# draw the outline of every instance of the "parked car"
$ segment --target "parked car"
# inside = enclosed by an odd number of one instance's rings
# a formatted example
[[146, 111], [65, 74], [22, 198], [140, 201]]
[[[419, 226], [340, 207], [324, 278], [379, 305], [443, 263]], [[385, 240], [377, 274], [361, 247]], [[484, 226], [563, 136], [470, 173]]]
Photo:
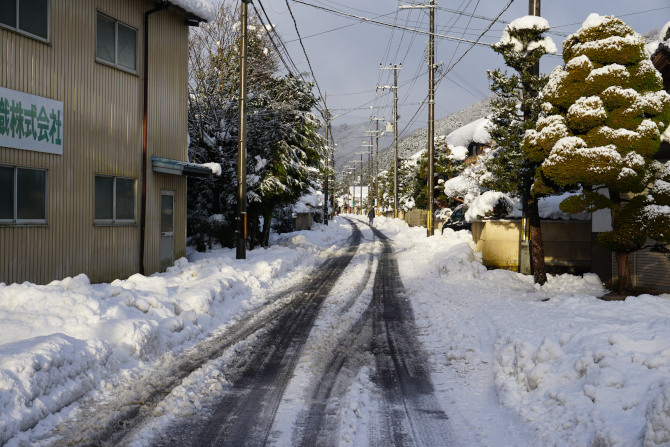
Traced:
[[471, 230], [472, 225], [471, 222], [467, 222], [465, 219], [465, 214], [468, 208], [465, 204], [456, 207], [453, 211], [449, 218], [445, 221], [442, 227], [442, 233], [444, 232], [445, 228], [449, 228], [455, 231], [462, 230]]

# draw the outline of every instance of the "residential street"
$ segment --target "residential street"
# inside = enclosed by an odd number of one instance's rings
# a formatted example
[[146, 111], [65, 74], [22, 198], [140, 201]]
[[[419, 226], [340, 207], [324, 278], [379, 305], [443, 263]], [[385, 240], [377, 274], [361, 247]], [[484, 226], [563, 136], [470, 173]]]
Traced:
[[270, 249], [250, 251], [248, 260], [235, 260], [234, 250], [222, 249], [180, 260], [164, 274], [133, 277], [108, 284], [90, 284], [83, 275], [44, 285], [19, 284], [0, 287], [0, 315], [7, 341], [0, 351], [0, 381], [2, 387], [0, 443], [8, 447], [83, 446], [127, 446], [138, 447], [222, 445], [314, 446], [445, 445], [475, 446], [600, 445], [664, 445], [667, 441], [670, 314], [668, 295], [631, 297], [619, 302], [599, 300], [605, 289], [595, 275], [551, 275], [545, 286], [534, 285], [531, 277], [506, 270], [486, 270], [468, 231], [450, 231], [428, 238], [422, 227], [408, 227], [404, 221], [377, 217], [371, 229], [361, 216], [346, 215], [310, 230], [277, 235]]
[[[378, 230], [366, 231], [367, 238], [363, 240], [360, 228], [368, 225], [350, 220], [352, 234], [338, 253], [325, 261], [314, 275], [272, 301], [286, 303], [260, 324], [249, 321], [237, 325], [230, 335], [208, 339], [175, 360], [179, 366], [173, 371], [174, 380], [161, 383], [137, 385], [152, 393], [140, 405], [134, 404], [104, 420], [105, 427], [83, 420], [83, 430], [72, 430], [71, 435], [57, 441], [57, 445], [126, 445], [133, 441], [134, 431], [160, 404], [160, 400], [173, 391], [178, 380], [185, 380], [236, 342], [248, 342], [245, 349], [219, 365], [223, 380], [228, 384], [197, 413], [172, 422], [169, 429], [155, 440], [146, 440], [155, 446], [191, 446], [338, 445], [342, 411], [343, 396], [366, 371], [365, 379], [374, 384], [369, 397], [374, 409], [369, 422], [368, 445], [423, 446], [445, 446], [458, 445], [447, 416], [439, 406], [427, 368], [427, 359], [417, 338], [413, 311], [405, 294], [388, 238]], [[346, 270], [361, 268], [351, 261], [360, 249], [365, 259], [365, 272], [354, 288], [335, 287]], [[308, 384], [293, 383], [296, 367], [306, 359], [311, 363]], [[345, 322], [314, 327], [322, 307], [332, 321], [339, 318]], [[94, 406], [85, 415], [96, 419], [109, 410]], [[319, 346], [319, 339], [329, 339], [330, 350]], [[311, 354], [315, 349], [320, 351], [317, 357]]]

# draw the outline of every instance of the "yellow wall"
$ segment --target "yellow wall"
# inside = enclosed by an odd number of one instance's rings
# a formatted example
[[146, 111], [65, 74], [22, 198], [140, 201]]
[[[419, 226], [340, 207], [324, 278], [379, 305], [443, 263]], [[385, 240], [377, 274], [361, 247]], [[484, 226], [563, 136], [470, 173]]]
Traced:
[[[542, 221], [541, 225], [545, 254], [545, 261], [548, 266], [589, 266], [591, 257], [591, 221]], [[518, 269], [519, 247], [519, 242], [521, 238], [521, 222], [517, 220], [489, 220], [473, 222], [472, 233], [478, 251], [482, 252], [483, 263], [487, 266], [514, 270]]]

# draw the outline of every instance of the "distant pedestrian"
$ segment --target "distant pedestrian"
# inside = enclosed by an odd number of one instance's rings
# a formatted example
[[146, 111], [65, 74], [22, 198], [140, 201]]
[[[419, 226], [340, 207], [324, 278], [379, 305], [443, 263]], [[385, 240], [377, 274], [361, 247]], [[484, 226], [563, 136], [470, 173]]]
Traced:
[[368, 211], [367, 215], [369, 218], [369, 225], [372, 226], [373, 224], [373, 220], [375, 216], [375, 212], [373, 208], [372, 208]]

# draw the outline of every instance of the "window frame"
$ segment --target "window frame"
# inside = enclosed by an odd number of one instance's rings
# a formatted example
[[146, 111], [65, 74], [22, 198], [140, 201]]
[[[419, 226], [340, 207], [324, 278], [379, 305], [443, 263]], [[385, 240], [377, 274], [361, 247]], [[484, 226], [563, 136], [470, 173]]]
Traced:
[[[137, 221], [137, 179], [132, 177], [117, 176], [101, 174], [94, 174], [94, 193], [93, 220], [94, 226], [131, 226], [136, 225]], [[112, 186], [112, 219], [99, 219], [95, 217], [95, 210], [97, 202], [97, 198], [95, 195], [95, 181], [98, 177], [105, 178], [109, 178], [113, 179]], [[133, 219], [117, 219], [117, 179], [132, 180], [133, 182]]]
[[[13, 183], [12, 212], [12, 219], [4, 219], [0, 218], [0, 225], [13, 225], [17, 226], [22, 225], [47, 225], [48, 209], [48, 169], [18, 166], [15, 166], [0, 164], [0, 167], [9, 168], [13, 170], [13, 174], [12, 179]], [[44, 219], [18, 219], [18, 177], [17, 173], [18, 169], [25, 170], [39, 171], [44, 173]]]
[[[138, 51], [139, 29], [133, 27], [128, 24], [114, 18], [98, 10], [96, 13], [95, 41], [96, 47], [95, 62], [108, 66], [113, 67], [125, 72], [137, 75], [138, 73], [137, 69], [138, 65]], [[98, 47], [98, 20], [99, 16], [102, 16], [109, 20], [114, 22], [114, 62], [103, 59], [98, 56], [97, 45]], [[119, 25], [134, 31], [135, 35], [135, 68], [130, 68], [120, 64], [119, 61]]]
[[51, 13], [50, 8], [51, 4], [51, 0], [46, 0], [47, 4], [46, 18], [47, 22], [46, 38], [35, 34], [33, 34], [20, 28], [20, 4], [22, 0], [8, 0], [10, 1], [14, 1], [16, 8], [15, 15], [16, 26], [13, 26], [0, 22], [0, 28], [6, 29], [17, 33], [22, 35], [45, 43], [50, 43], [51, 28], [50, 25], [51, 19], [50, 21]]

